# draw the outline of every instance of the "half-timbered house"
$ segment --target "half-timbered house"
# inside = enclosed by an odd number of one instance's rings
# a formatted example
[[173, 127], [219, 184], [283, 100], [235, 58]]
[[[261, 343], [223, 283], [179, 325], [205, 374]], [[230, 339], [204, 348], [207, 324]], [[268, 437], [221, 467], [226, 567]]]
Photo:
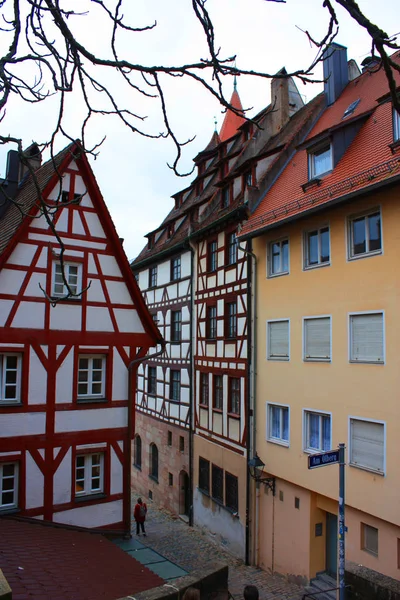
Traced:
[[21, 162], [16, 151], [9, 152], [6, 177], [0, 188], [0, 513], [17, 512], [23, 516], [92, 528], [104, 527], [130, 530], [130, 453], [134, 427], [133, 397], [138, 363], [150, 348], [161, 342], [161, 336], [143, 300], [86, 156], [77, 142], [71, 144], [51, 160], [41, 166], [41, 157], [36, 144], [30, 147]]
[[[222, 540], [230, 552], [244, 558], [248, 544], [246, 538], [248, 511], [248, 462], [252, 438], [250, 373], [253, 344], [250, 335], [251, 308], [248, 301], [253, 266], [250, 243], [241, 247], [235, 241], [238, 228], [254, 205], [289, 159], [301, 134], [321, 108], [322, 98], [318, 97], [305, 107], [294, 82], [282, 71], [271, 84], [271, 104], [250, 122], [241, 115], [242, 107], [235, 87], [230, 103], [236, 111], [227, 111], [220, 133], [215, 132], [207, 148], [194, 159], [198, 175], [188, 188], [174, 195], [175, 206], [159, 228], [147, 235], [149, 242], [132, 266], [148, 299], [152, 281], [151, 274], [161, 268], [161, 273], [167, 271], [164, 260], [178, 251], [187, 255], [187, 274], [193, 294], [185, 296], [187, 288], [176, 286], [177, 297], [185, 300], [188, 312], [186, 345], [190, 404], [187, 408], [189, 433], [189, 469], [191, 484], [193, 522], [205, 527]], [[146, 453], [159, 434], [162, 408], [170, 393], [168, 368], [173, 369], [173, 356], [168, 354], [164, 368], [158, 371], [158, 389], [154, 388], [153, 415], [147, 426]], [[137, 409], [139, 414], [144, 408], [144, 397], [150, 385], [150, 373], [143, 372], [143, 378], [138, 387]], [[168, 329], [173, 322], [172, 315], [164, 317], [157, 314], [156, 319], [163, 319], [165, 338], [173, 344], [174, 329]], [[167, 291], [164, 278], [155, 285], [159, 299]], [[162, 469], [167, 473], [173, 456], [166, 452]], [[140, 490], [145, 490], [149, 474], [147, 464]], [[160, 487], [159, 495], [165, 499], [168, 493]], [[173, 480], [164, 478], [165, 485], [172, 485]], [[149, 309], [155, 310], [153, 295]]]

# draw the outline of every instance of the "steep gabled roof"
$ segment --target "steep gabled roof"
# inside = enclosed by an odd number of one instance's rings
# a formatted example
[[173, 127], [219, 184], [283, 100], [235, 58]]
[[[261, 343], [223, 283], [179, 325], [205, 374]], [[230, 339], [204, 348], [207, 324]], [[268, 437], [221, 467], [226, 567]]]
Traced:
[[[235, 135], [240, 126], [247, 120], [238, 114], [229, 109], [228, 109], [225, 115], [225, 117], [219, 134], [219, 138], [221, 142], [225, 141]], [[235, 86], [234, 90], [231, 97], [230, 104], [231, 106], [241, 113], [243, 113], [243, 109], [239, 95]]]
[[[334, 104], [326, 109], [290, 163], [273, 186], [268, 192], [250, 218], [243, 226], [240, 237], [247, 238], [256, 235], [287, 220], [299, 217], [308, 211], [335, 202], [346, 200], [365, 190], [388, 183], [400, 176], [400, 156], [398, 152], [393, 154], [390, 146], [393, 141], [392, 117], [393, 111], [391, 101], [379, 102], [389, 91], [387, 82], [383, 69], [373, 69], [364, 73], [348, 84]], [[323, 176], [314, 185], [303, 187], [309, 181], [308, 166], [308, 149], [313, 142], [329, 137], [333, 131], [347, 126], [363, 116], [364, 120], [360, 124], [360, 128], [342, 157], [331, 172]], [[358, 99], [360, 100], [353, 113], [348, 117], [344, 117], [345, 110]], [[400, 51], [391, 57], [400, 64]], [[396, 84], [400, 85], [400, 73], [395, 73]]]

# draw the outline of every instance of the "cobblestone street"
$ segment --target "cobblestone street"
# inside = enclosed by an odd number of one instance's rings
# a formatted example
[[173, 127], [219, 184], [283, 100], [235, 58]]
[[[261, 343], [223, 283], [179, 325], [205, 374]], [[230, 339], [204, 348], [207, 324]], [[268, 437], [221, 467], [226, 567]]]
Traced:
[[253, 584], [258, 587], [260, 594], [260, 600], [301, 600], [304, 590], [296, 585], [288, 583], [284, 578], [278, 575], [271, 575], [255, 567], [245, 566], [243, 562], [234, 558], [214, 543], [210, 537], [197, 528], [189, 526], [179, 518], [162, 509], [159, 509], [149, 502], [146, 524], [147, 537], [140, 536], [141, 543], [151, 548], [189, 572], [195, 570], [201, 569], [202, 565], [209, 567], [212, 562], [221, 562], [229, 565], [229, 590], [236, 600], [241, 600], [243, 589], [246, 584]]

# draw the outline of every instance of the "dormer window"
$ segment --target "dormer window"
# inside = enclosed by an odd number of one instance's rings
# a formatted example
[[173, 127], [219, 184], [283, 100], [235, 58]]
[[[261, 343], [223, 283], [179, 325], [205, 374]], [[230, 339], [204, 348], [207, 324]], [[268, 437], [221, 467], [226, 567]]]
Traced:
[[221, 209], [223, 209], [228, 207], [230, 202], [230, 190], [228, 186], [225, 186], [221, 191]]
[[148, 248], [149, 250], [153, 248], [154, 242], [153, 238], [151, 235], [148, 239]]
[[329, 140], [323, 144], [319, 146], [309, 153], [309, 180], [318, 178], [327, 173], [331, 171], [333, 167], [332, 152], [332, 146]]
[[396, 110], [394, 108], [393, 115], [393, 123], [394, 141], [400, 141], [400, 113]]

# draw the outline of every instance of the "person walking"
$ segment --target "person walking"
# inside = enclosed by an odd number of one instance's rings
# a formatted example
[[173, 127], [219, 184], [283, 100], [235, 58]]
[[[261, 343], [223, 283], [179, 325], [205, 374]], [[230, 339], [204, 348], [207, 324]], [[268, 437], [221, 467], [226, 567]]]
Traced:
[[141, 528], [143, 535], [146, 536], [145, 527], [145, 523], [147, 511], [147, 507], [140, 497], [139, 497], [135, 506], [134, 511], [134, 519], [136, 523], [136, 534], [140, 536], [140, 528]]

